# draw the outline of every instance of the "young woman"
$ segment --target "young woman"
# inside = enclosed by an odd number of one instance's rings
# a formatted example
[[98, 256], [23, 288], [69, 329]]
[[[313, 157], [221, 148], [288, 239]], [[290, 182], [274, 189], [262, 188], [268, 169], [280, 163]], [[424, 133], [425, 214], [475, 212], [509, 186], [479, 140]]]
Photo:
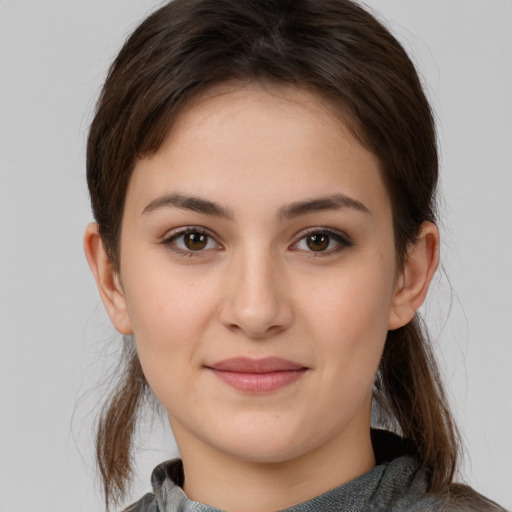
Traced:
[[241, 512], [334, 510], [347, 511], [503, 510], [467, 487], [453, 483], [459, 449], [457, 432], [445, 399], [436, 364], [416, 313], [425, 297], [439, 258], [439, 236], [435, 221], [435, 196], [438, 166], [433, 118], [413, 65], [395, 38], [367, 12], [350, 0], [174, 0], [147, 18], [127, 41], [111, 68], [98, 104], [88, 140], [87, 175], [95, 221], [85, 230], [85, 251], [106, 308], [116, 329], [126, 337], [126, 366], [118, 386], [107, 402], [98, 428], [97, 453], [108, 506], [123, 498], [131, 469], [131, 442], [140, 408], [153, 393], [167, 413], [182, 458], [156, 467], [152, 480], [154, 491], [130, 507], [130, 511], [224, 510]]

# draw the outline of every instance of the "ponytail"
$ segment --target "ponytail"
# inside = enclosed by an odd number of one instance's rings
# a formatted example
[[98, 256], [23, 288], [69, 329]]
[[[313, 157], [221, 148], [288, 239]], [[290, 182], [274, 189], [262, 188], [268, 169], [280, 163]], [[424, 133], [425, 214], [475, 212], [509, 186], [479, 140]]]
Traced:
[[427, 337], [422, 331], [418, 315], [410, 323], [396, 330], [389, 331], [376, 381], [374, 396], [379, 413], [378, 417], [384, 426], [394, 430], [413, 444], [419, 459], [428, 470], [430, 478], [429, 484], [431, 492], [437, 492], [451, 483], [455, 474], [460, 448], [459, 434], [449, 409], [435, 357]]
[[102, 479], [107, 509], [109, 504], [118, 504], [125, 498], [127, 482], [131, 480], [133, 471], [132, 446], [139, 411], [149, 395], [149, 388], [145, 379], [133, 341], [125, 336], [123, 350], [123, 356], [118, 369], [119, 381], [106, 400], [101, 411], [98, 422], [96, 440], [96, 454], [99, 471]]

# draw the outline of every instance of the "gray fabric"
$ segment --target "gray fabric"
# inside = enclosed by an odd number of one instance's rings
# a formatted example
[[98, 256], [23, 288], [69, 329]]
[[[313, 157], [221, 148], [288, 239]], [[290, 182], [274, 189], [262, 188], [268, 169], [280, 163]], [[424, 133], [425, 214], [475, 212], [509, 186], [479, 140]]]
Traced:
[[[460, 492], [465, 486], [452, 485], [439, 495], [435, 496], [427, 492], [427, 472], [421, 468], [414, 454], [414, 446], [392, 433], [372, 428], [371, 434], [373, 447], [377, 464], [373, 469], [357, 478], [310, 500], [285, 509], [281, 512], [505, 512], [508, 511], [467, 487], [471, 498], [467, 499], [467, 493]], [[153, 493], [148, 493], [124, 512], [225, 512], [218, 509], [190, 500], [182, 489], [184, 478], [182, 462], [179, 458], [161, 464], [154, 469], [152, 476]]]
[[[419, 469], [415, 459], [409, 456], [402, 456], [392, 461], [377, 466], [363, 475], [343, 485], [305, 502], [286, 509], [286, 512], [312, 512], [316, 511], [363, 512], [420, 512], [441, 510], [438, 501], [426, 494], [426, 480], [424, 472]], [[154, 494], [149, 494], [126, 511], [128, 512], [220, 512], [220, 510], [188, 499], [182, 489], [168, 477], [182, 464], [178, 459], [162, 464], [154, 471], [152, 479]]]

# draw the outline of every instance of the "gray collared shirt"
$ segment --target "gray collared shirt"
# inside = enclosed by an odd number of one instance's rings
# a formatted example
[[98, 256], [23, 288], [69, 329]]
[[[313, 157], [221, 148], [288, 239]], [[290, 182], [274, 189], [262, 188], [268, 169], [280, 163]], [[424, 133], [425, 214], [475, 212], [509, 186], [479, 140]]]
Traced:
[[[353, 480], [312, 499], [285, 509], [288, 512], [316, 512], [320, 511], [359, 512], [417, 512], [441, 510], [435, 507], [437, 500], [426, 493], [426, 479], [423, 471], [418, 468], [418, 464], [412, 457], [404, 456], [377, 466], [368, 472]], [[177, 459], [158, 466], [153, 473], [152, 481], [154, 494], [148, 494], [138, 502], [128, 508], [126, 512], [221, 512], [219, 509], [190, 500], [179, 485], [174, 482], [170, 475], [175, 475], [181, 471], [181, 461]]]
[[[309, 500], [285, 509], [281, 512], [485, 512], [507, 512], [502, 508], [471, 490], [473, 497], [469, 502], [465, 499], [461, 499], [449, 489], [441, 495], [434, 495], [428, 492], [428, 471], [422, 467], [412, 452], [409, 444], [395, 435], [381, 430], [372, 430], [372, 438], [377, 464], [373, 469], [354, 479]], [[152, 473], [153, 493], [149, 493], [124, 511], [127, 512], [225, 512], [220, 509], [190, 500], [183, 491], [182, 486], [184, 481], [183, 466], [180, 458], [159, 464]]]

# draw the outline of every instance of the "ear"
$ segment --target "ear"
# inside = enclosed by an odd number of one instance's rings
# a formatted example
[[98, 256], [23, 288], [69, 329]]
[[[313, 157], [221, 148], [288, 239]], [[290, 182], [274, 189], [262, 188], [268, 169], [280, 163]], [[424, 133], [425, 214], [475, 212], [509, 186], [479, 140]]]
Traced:
[[97, 223], [92, 223], [87, 226], [84, 236], [84, 249], [87, 260], [95, 279], [101, 298], [109, 316], [115, 328], [122, 334], [132, 334], [133, 332], [127, 309], [125, 297], [119, 277], [118, 273], [115, 269], [107, 254], [100, 236]]
[[406, 325], [413, 318], [415, 313], [424, 301], [432, 279], [439, 263], [439, 231], [436, 225], [430, 222], [424, 222], [421, 227], [420, 233], [416, 241], [408, 247], [403, 267], [398, 276], [387, 329], [393, 330]]

